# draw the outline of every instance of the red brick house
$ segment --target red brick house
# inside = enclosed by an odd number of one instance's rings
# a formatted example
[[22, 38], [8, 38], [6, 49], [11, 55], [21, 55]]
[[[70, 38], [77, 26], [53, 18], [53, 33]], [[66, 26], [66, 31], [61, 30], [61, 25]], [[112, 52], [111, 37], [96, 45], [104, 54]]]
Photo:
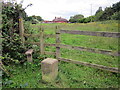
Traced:
[[59, 17], [55, 17], [55, 19], [53, 19], [53, 23], [68, 23], [68, 20], [64, 18]]
[[68, 23], [68, 20], [64, 18], [58, 17], [54, 17], [56, 18], [51, 21], [46, 21], [48, 20], [43, 21], [43, 23]]

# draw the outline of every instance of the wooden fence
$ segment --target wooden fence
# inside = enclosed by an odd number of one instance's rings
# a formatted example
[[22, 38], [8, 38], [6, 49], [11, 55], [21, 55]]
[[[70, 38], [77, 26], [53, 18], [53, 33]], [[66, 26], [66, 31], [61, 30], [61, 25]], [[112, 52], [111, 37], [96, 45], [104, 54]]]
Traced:
[[[75, 50], [86, 51], [94, 53], [104, 54], [109, 55], [116, 56], [120, 56], [120, 52], [118, 51], [114, 52], [111, 50], [96, 49], [94, 48], [81, 47], [75, 46], [65, 45], [61, 44], [60, 37], [61, 34], [65, 33], [70, 34], [81, 35], [85, 35], [96, 36], [105, 37], [120, 38], [120, 33], [114, 32], [99, 32], [87, 31], [83, 31], [67, 30], [59, 30], [58, 26], [57, 28], [56, 26], [56, 34], [52, 35], [54, 34], [50, 34], [48, 35], [44, 34], [44, 29], [42, 28], [40, 28], [40, 32], [41, 30], [40, 34], [34, 34], [36, 35], [29, 34], [25, 34], [24, 32], [23, 36], [26, 37], [38, 37], [40, 38], [40, 42], [26, 42], [26, 41], [23, 43], [34, 44], [39, 45], [40, 47], [40, 53], [43, 54], [55, 55], [58, 60], [62, 61], [69, 62], [82, 65], [96, 68], [109, 71], [112, 72], [120, 73], [120, 70], [119, 72], [118, 68], [103, 66], [104, 65], [93, 64], [85, 62], [78, 61], [69, 59], [62, 58], [60, 52], [60, 48], [74, 49]], [[51, 37], [56, 38], [56, 42], [57, 43], [53, 44], [44, 43], [44, 39], [46, 38], [50, 37], [49, 38]], [[47, 46], [51, 46], [56, 47], [56, 52], [48, 52], [43, 49]]]

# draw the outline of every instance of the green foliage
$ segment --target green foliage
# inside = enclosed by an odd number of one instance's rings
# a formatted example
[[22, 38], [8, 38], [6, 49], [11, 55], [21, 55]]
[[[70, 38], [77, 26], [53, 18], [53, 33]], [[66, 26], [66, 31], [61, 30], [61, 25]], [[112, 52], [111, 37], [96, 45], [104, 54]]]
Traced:
[[78, 22], [80, 23], [84, 23], [85, 22], [85, 18], [82, 18], [81, 20], [80, 18]]
[[95, 17], [95, 21], [99, 21], [101, 19], [101, 15], [102, 16], [104, 12], [103, 11], [99, 11], [101, 12], [96, 13]]
[[114, 14], [113, 8], [111, 7], [106, 7], [104, 12], [103, 13], [100, 17], [99, 20], [110, 20], [112, 15]]
[[4, 37], [2, 45], [3, 45], [3, 56], [6, 58], [2, 61], [4, 62], [11, 63], [11, 61], [18, 60], [20, 61], [25, 60], [25, 56], [24, 53], [26, 49], [26, 48], [22, 43], [19, 36], [17, 35], [19, 34], [14, 33], [14, 35], [12, 37], [8, 36]]
[[120, 10], [119, 12], [115, 12], [111, 17], [112, 20], [120, 20]]
[[14, 3], [4, 3], [3, 1], [2, 15], [3, 13], [2, 19], [2, 23], [3, 25], [2, 30], [3, 42], [2, 40], [3, 53], [2, 51], [3, 57], [6, 57], [3, 60], [3, 62], [8, 64], [9, 63], [14, 62], [19, 60], [20, 61], [25, 60], [24, 57], [24, 53], [26, 49], [25, 45], [24, 47], [19, 36], [19, 25], [18, 27], [19, 19], [19, 13], [20, 15], [19, 11], [20, 12], [22, 13], [20, 14], [24, 16], [24, 11], [22, 10], [22, 6], [18, 4]]
[[[3, 36], [4, 36], [4, 34], [7, 34], [7, 35], [11, 36], [14, 32], [17, 32], [18, 33], [17, 27], [18, 28], [18, 20], [17, 19], [18, 19], [18, 15], [20, 14], [16, 13], [16, 10], [14, 10], [14, 7], [6, 6], [3, 7], [3, 9], [2, 9], [2, 15], [4, 16], [2, 18], [3, 18], [2, 23], [3, 23], [2, 31], [3, 31]], [[13, 18], [16, 18], [16, 19], [13, 19]], [[5, 5], [7, 5], [6, 3]], [[3, 4], [4, 5], [4, 4]], [[16, 13], [16, 14], [15, 13]], [[17, 31], [16, 31], [17, 30]]]
[[120, 17], [120, 1], [114, 4], [110, 7], [106, 7], [104, 11], [103, 12], [102, 7], [99, 7], [99, 8], [96, 12], [94, 16], [90, 16], [86, 18], [84, 18], [84, 16], [80, 14], [79, 16], [79, 14], [72, 17], [71, 16], [69, 21], [72, 23], [87, 23], [97, 21], [113, 20], [120, 20], [119, 15]]
[[96, 15], [95, 13], [96, 19], [94, 20], [98, 21], [109, 20], [120, 20], [119, 18], [120, 6], [120, 1], [114, 4], [110, 7], [106, 7], [104, 11], [100, 10], [100, 8], [96, 11]]
[[30, 16], [25, 19], [26, 21], [30, 21], [34, 24], [39, 23], [41, 21], [43, 21], [42, 17], [33, 15], [34, 16]]
[[95, 21], [95, 16], [88, 16], [90, 17], [79, 19], [78, 22], [81, 23], [87, 23]]
[[83, 18], [85, 17], [81, 14], [77, 14], [79, 15], [76, 15], [72, 17], [71, 16], [69, 21], [73, 23], [78, 22], [78, 20]]
[[33, 15], [32, 17], [33, 19], [37, 19], [39, 21], [43, 21], [43, 19], [39, 16], [37, 16]]
[[100, 8], [99, 6], [99, 9], [97, 10], [95, 15], [103, 11], [101, 6]]
[[120, 1], [112, 5], [114, 12], [119, 12], [120, 10]]

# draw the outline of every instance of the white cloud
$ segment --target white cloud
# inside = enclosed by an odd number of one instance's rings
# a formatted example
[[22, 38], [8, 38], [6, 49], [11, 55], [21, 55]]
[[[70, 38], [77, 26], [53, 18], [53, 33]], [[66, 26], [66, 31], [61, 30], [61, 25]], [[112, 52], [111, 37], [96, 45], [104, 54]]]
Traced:
[[[29, 16], [34, 15], [40, 15], [43, 19], [47, 20], [51, 20], [54, 19], [55, 16], [59, 16], [69, 19], [69, 17], [74, 15], [77, 14], [82, 14], [86, 17], [91, 15], [91, 5], [89, 4], [92, 4], [92, 14], [95, 14], [96, 10], [98, 10], [98, 9], [100, 6], [104, 8], [103, 9], [106, 7], [108, 7], [115, 3], [119, 1], [120, 0], [24, 0], [23, 6], [25, 7], [26, 6], [30, 3], [31, 3], [34, 5], [26, 9], [26, 11]], [[16, 0], [19, 2], [22, 0]]]

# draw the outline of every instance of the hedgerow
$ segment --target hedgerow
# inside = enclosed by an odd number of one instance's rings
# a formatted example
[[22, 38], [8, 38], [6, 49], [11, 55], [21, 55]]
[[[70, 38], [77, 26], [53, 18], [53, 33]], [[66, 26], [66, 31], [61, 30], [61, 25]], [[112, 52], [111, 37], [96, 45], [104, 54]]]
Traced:
[[3, 2], [2, 7], [2, 32], [3, 39], [2, 44], [3, 49], [2, 52], [3, 59], [2, 61], [6, 64], [8, 64], [19, 61], [22, 62], [24, 59], [25, 61], [24, 51], [25, 53], [26, 48], [21, 41], [19, 34], [19, 13], [20, 15], [19, 11], [23, 14], [21, 14], [24, 18], [25, 16], [25, 12], [26, 11], [22, 10], [22, 5], [20, 4], [8, 2], [8, 3]]

